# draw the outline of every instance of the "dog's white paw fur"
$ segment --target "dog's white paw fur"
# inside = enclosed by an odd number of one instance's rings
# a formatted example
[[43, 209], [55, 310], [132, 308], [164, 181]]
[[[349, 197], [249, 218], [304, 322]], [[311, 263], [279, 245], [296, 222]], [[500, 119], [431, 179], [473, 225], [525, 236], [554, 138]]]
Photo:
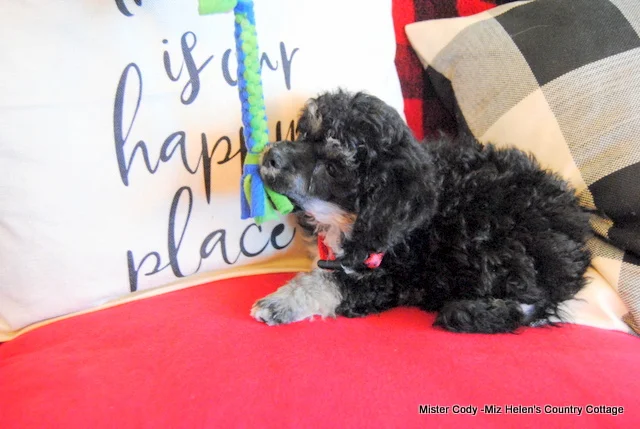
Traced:
[[339, 288], [331, 273], [321, 270], [316, 270], [309, 273], [301, 273], [275, 292], [255, 302], [251, 310], [251, 316], [257, 320], [271, 326], [290, 323], [310, 318], [316, 315], [323, 317], [335, 316], [335, 312], [342, 298]]

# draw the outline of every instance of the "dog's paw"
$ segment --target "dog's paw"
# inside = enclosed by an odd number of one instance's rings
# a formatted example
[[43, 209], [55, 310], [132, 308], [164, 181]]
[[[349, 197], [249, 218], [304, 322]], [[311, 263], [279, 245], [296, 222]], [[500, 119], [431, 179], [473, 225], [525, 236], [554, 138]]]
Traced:
[[255, 302], [251, 310], [251, 316], [257, 320], [271, 326], [290, 323], [297, 321], [296, 312], [287, 298], [273, 294], [259, 300]]
[[513, 300], [490, 298], [483, 299], [452, 301], [445, 304], [439, 311], [434, 324], [452, 332], [483, 333], [493, 333], [512, 332], [522, 326], [524, 317], [519, 303]]
[[335, 315], [335, 311], [342, 299], [335, 277], [330, 273], [320, 270], [316, 270], [310, 273], [301, 273], [273, 293], [257, 301], [251, 309], [251, 316], [257, 320], [270, 325], [277, 325], [290, 323], [312, 318], [316, 316], [326, 317]]

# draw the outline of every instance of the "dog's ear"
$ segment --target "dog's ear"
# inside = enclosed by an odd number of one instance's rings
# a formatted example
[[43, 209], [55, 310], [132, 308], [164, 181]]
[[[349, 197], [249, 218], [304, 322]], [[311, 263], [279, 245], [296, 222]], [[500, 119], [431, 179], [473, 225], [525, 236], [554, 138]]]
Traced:
[[349, 131], [348, 135], [353, 136], [358, 143], [358, 156], [360, 181], [356, 206], [356, 218], [349, 241], [345, 246], [345, 253], [353, 253], [354, 264], [365, 254], [385, 252], [404, 241], [415, 229], [426, 225], [434, 215], [437, 204], [437, 187], [433, 162], [429, 151], [416, 141], [407, 125], [395, 110], [377, 98], [358, 93], [351, 102], [351, 120], [346, 125]]
[[298, 122], [297, 129], [299, 136], [303, 139], [312, 137], [320, 132], [322, 128], [323, 117], [319, 109], [317, 100], [312, 98], [306, 102]]
[[367, 254], [385, 252], [404, 241], [416, 228], [425, 226], [429, 223], [435, 212], [437, 204], [437, 184], [434, 176], [433, 165], [429, 156], [418, 143], [414, 142], [399, 148], [400, 152], [394, 156], [380, 158], [369, 167], [370, 171], [364, 178], [361, 184], [361, 190], [356, 209], [357, 217], [352, 230], [352, 234], [345, 246], [345, 253], [350, 254], [354, 264], [362, 263]]

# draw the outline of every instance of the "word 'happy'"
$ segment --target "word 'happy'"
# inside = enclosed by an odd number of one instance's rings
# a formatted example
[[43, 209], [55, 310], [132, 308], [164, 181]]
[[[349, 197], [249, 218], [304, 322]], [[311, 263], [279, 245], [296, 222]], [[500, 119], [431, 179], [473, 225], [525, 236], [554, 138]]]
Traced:
[[[245, 152], [244, 139], [242, 128], [235, 136], [223, 135], [212, 138], [204, 132], [190, 138], [186, 130], [170, 130], [160, 142], [132, 137], [139, 134], [137, 125], [145, 108], [145, 71], [133, 60], [122, 69], [115, 92], [113, 116], [113, 142], [120, 180], [125, 187], [136, 187], [142, 174], [153, 176], [165, 169], [178, 167], [190, 176], [201, 175], [207, 205], [214, 205], [212, 175], [216, 166], [232, 165], [240, 171]], [[209, 257], [219, 259], [221, 264], [232, 265], [242, 258], [255, 258], [269, 249], [282, 250], [289, 246], [295, 238], [296, 230], [280, 222], [269, 228], [251, 223], [239, 231], [239, 237], [223, 228], [213, 230], [196, 239], [200, 244], [198, 248], [193, 245], [195, 230], [191, 231], [190, 226], [194, 221], [196, 199], [194, 190], [188, 185], [176, 183], [177, 189], [167, 206], [166, 251], [149, 250], [139, 256], [132, 250], [125, 251], [131, 292], [138, 290], [142, 276], [151, 276], [169, 269], [177, 279], [197, 273]], [[218, 56], [205, 51], [198, 43], [198, 36], [193, 31], [185, 31], [179, 39], [179, 44], [171, 42], [169, 38], [161, 39], [158, 46], [158, 72], [176, 85], [176, 93], [184, 109], [195, 110], [203, 79], [218, 78], [231, 88], [237, 86], [234, 50], [226, 49]], [[292, 65], [298, 48], [289, 50], [284, 42], [279, 42], [275, 55], [264, 52], [260, 56], [263, 73], [281, 73], [283, 87], [290, 91], [292, 83]], [[275, 140], [295, 139], [295, 124], [292, 119], [285, 127], [280, 120], [275, 125]], [[119, 10], [126, 17], [134, 16], [123, 1], [116, 1]], [[210, 213], [216, 214], [216, 207], [211, 207]], [[220, 73], [212, 73], [214, 66]], [[161, 127], [162, 122], [153, 125]], [[191, 245], [185, 247], [187, 240]]]

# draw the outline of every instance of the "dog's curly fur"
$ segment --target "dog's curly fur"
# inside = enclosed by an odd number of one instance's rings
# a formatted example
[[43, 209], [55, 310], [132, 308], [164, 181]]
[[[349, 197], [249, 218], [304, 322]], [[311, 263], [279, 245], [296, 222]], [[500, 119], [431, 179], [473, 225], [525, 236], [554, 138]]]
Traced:
[[[584, 244], [589, 234], [589, 214], [580, 207], [574, 192], [559, 176], [542, 169], [532, 157], [516, 149], [499, 149], [490, 144], [482, 145], [469, 136], [418, 143], [398, 113], [375, 96], [340, 91], [325, 93], [307, 102], [299, 121], [297, 141], [276, 142], [264, 156], [260, 170], [266, 185], [289, 196], [303, 211], [299, 216], [302, 226], [313, 234], [321, 231], [342, 262], [343, 270], [303, 273], [275, 293], [255, 302], [251, 315], [268, 324], [287, 323], [319, 315], [362, 316], [400, 306], [415, 306], [428, 311], [438, 311], [435, 324], [452, 331], [492, 333], [513, 331], [534, 321], [558, 319], [558, 304], [573, 297], [585, 284], [584, 274], [591, 258]], [[362, 262], [373, 252], [385, 252], [378, 269], [368, 269]]]

